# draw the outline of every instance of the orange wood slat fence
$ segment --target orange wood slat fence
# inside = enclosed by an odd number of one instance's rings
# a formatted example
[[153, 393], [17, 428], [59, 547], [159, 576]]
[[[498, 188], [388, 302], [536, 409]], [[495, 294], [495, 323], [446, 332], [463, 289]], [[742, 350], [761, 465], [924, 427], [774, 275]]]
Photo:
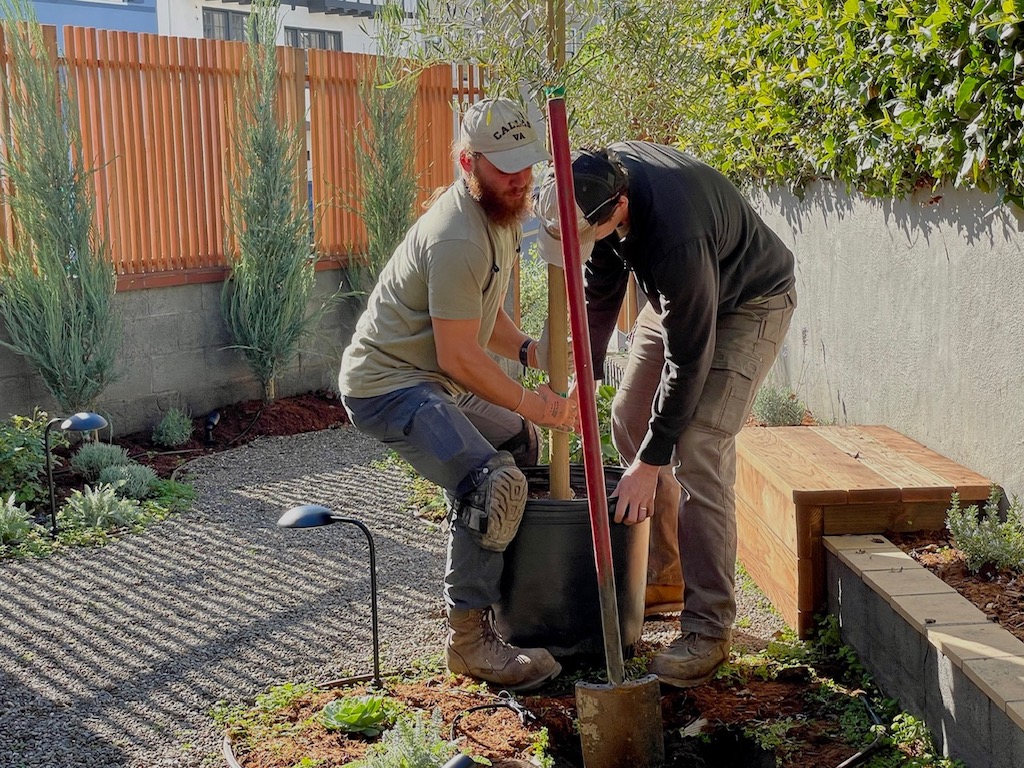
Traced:
[[310, 87], [310, 144], [316, 245], [319, 252], [333, 257], [354, 253], [367, 237], [362, 222], [352, 208], [360, 189], [356, 172], [356, 146], [358, 127], [365, 119], [359, 96], [360, 73], [374, 60], [368, 55], [311, 50], [308, 56], [308, 76]]
[[[329, 257], [347, 256], [364, 252], [367, 244], [365, 228], [357, 212], [362, 190], [356, 169], [356, 143], [365, 132], [366, 114], [360, 98], [360, 83], [375, 65], [375, 56], [312, 50], [308, 53], [308, 78], [310, 89], [310, 142], [313, 204], [315, 211], [317, 251]], [[440, 65], [420, 72], [411, 128], [414, 132], [415, 162], [419, 190], [417, 203], [422, 205], [436, 187], [450, 184], [455, 173], [450, 153], [454, 129], [452, 66]]]
[[[225, 249], [231, 235], [226, 220], [234, 160], [235, 100], [242, 82], [246, 44], [65, 26], [64, 64], [80, 119], [84, 156], [96, 205], [98, 230], [109, 245], [121, 289], [220, 279], [226, 271]], [[308, 111], [310, 179], [315, 207], [314, 232], [319, 254], [343, 261], [366, 250], [366, 231], [351, 207], [359, 188], [355, 173], [354, 143], [362, 130], [363, 113], [359, 100], [359, 82], [374, 63], [374, 56], [278, 47], [279, 75], [278, 116], [301, 128]], [[438, 66], [422, 72], [415, 104], [416, 162], [422, 203], [435, 187], [450, 184], [455, 174], [450, 152], [456, 118], [453, 109], [482, 97], [481, 74], [471, 67]], [[10, 210], [0, 209], [0, 236], [10, 237]], [[0, 131], [9, 136], [8, 110], [0, 102]], [[43, 27], [56, 56], [55, 27]], [[0, 41], [0, 63], [8, 74], [6, 50]]]

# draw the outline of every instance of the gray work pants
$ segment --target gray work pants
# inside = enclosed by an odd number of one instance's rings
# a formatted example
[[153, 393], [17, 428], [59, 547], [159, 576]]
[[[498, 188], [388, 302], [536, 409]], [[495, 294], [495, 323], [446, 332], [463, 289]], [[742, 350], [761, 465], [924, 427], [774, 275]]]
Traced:
[[[426, 383], [370, 398], [342, 397], [343, 403], [353, 424], [361, 431], [379, 440], [397, 453], [425, 478], [440, 486], [453, 498], [459, 498], [475, 488], [483, 478], [477, 471], [496, 454], [497, 448], [523, 431], [524, 421], [518, 414], [470, 394], [454, 397], [438, 384]], [[465, 610], [486, 608], [499, 600], [504, 555], [480, 548], [462, 522], [452, 515], [450, 524], [444, 595], [447, 607]]]
[[[724, 639], [734, 622], [736, 609], [734, 589], [736, 554], [735, 473], [735, 437], [746, 421], [754, 398], [779, 352], [796, 306], [796, 291], [744, 305], [731, 313], [718, 315], [713, 362], [691, 422], [677, 441], [672, 463], [661, 469], [655, 500], [648, 577], [648, 584], [683, 585], [684, 608], [680, 618], [681, 630]], [[642, 309], [635, 325], [626, 368], [612, 408], [612, 434], [624, 466], [631, 464], [646, 434], [664, 363], [663, 329], [658, 314], [649, 304]], [[681, 505], [680, 483], [690, 494], [689, 501]]]

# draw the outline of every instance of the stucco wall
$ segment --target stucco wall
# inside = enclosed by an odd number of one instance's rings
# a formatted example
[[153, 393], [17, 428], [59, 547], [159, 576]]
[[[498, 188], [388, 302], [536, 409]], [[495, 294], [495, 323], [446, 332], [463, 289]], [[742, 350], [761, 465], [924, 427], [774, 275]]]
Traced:
[[1012, 494], [1024, 493], [1024, 219], [992, 195], [943, 189], [935, 203], [929, 193], [904, 201], [866, 199], [829, 183], [817, 183], [800, 200], [786, 192], [758, 193], [750, 197], [769, 224], [781, 235], [797, 256], [798, 306], [789, 336], [773, 373], [803, 397], [817, 419], [842, 424], [887, 424], [941, 453], [991, 478]]
[[[116, 435], [152, 428], [170, 407], [182, 407], [197, 415], [219, 406], [261, 397], [262, 389], [237, 350], [227, 348], [230, 343], [220, 313], [221, 282], [125, 292], [116, 297], [125, 324], [120, 356], [121, 378], [106, 389], [95, 408], [111, 419]], [[277, 383], [280, 396], [320, 389], [335, 389], [341, 352], [354, 326], [356, 302], [344, 299], [324, 320], [319, 331]], [[0, 347], [0, 419], [15, 414], [29, 414], [36, 405], [54, 415], [62, 415], [33, 369], [19, 356]], [[317, 274], [317, 295], [323, 298], [337, 289], [340, 272], [332, 270]], [[7, 340], [6, 330], [0, 320], [0, 338]]]

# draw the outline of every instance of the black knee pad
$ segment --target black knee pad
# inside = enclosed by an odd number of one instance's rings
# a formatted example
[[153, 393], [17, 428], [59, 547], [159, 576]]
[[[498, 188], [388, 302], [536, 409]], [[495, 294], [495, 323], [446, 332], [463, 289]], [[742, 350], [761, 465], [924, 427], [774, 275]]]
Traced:
[[518, 531], [525, 507], [528, 488], [526, 479], [507, 452], [500, 451], [478, 471], [481, 479], [477, 487], [459, 500], [458, 512], [460, 519], [481, 548], [502, 553]]

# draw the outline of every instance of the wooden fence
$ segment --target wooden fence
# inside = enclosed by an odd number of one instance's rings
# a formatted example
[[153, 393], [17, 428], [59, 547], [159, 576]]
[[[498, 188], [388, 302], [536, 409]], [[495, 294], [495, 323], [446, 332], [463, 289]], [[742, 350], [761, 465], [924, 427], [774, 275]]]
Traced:
[[[240, 85], [246, 48], [244, 43], [175, 37], [65, 26], [63, 65], [72, 85], [72, 102], [80, 118], [84, 155], [91, 170], [98, 230], [110, 246], [121, 290], [222, 279], [226, 271], [227, 207], [234, 153], [231, 142], [236, 127], [235, 98]], [[374, 58], [361, 54], [280, 47], [277, 52], [280, 66], [279, 107], [286, 120], [299, 121], [308, 116], [309, 177], [312, 189], [314, 236], [320, 258], [343, 262], [366, 251], [366, 232], [351, 203], [360, 190], [355, 169], [355, 144], [366, 131], [358, 87]], [[451, 183], [455, 171], [450, 155], [456, 121], [455, 110], [483, 95], [479, 73], [472, 68], [444, 65], [423, 71], [415, 103], [416, 163], [421, 202], [437, 187]], [[0, 60], [6, 77], [10, 69], [5, 50], [0, 46]], [[55, 29], [46, 27], [48, 44], [55, 47]], [[1, 217], [9, 233], [9, 210]], [[9, 131], [9, 122], [1, 121], [0, 130]]]

